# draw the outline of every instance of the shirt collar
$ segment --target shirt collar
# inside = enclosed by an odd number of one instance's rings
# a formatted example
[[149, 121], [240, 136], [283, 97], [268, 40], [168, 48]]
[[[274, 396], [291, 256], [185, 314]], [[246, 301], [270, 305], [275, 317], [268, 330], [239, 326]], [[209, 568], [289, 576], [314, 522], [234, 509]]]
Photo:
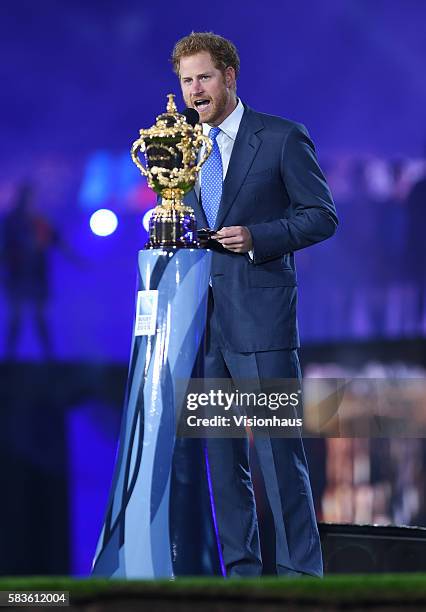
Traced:
[[[238, 103], [235, 109], [225, 119], [218, 127], [230, 138], [233, 140], [235, 140], [244, 111], [244, 107], [240, 99], [238, 99]], [[211, 127], [208, 123], [203, 123], [202, 126], [203, 130], [203, 134], [208, 136]]]

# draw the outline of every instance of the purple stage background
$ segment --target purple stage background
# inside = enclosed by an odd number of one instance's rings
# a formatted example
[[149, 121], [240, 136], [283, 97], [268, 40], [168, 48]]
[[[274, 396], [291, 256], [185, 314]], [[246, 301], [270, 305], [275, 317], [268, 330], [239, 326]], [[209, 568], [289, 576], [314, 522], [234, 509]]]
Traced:
[[[167, 92], [180, 90], [168, 60], [174, 41], [191, 30], [213, 30], [233, 39], [240, 50], [242, 68], [237, 90], [243, 100], [256, 109], [305, 122], [316, 144], [320, 160], [332, 186], [342, 225], [333, 240], [299, 254], [301, 336], [305, 341], [374, 336], [397, 337], [425, 332], [422, 314], [407, 322], [398, 311], [407, 307], [400, 288], [404, 275], [403, 253], [410, 245], [405, 230], [407, 207], [403, 205], [411, 187], [424, 170], [423, 154], [426, 143], [426, 82], [422, 75], [426, 53], [426, 41], [418, 25], [426, 18], [426, 7], [423, 2], [307, 1], [297, 4], [280, 2], [215, 4], [211, 17], [196, 16], [197, 8], [168, 2], [160, 8], [138, 2], [19, 2], [1, 3], [2, 109], [1, 117], [0, 212], [11, 208], [19, 180], [33, 180], [36, 189], [35, 206], [49, 217], [80, 261], [76, 262], [51, 249], [51, 297], [49, 313], [55, 355], [61, 359], [127, 360], [133, 303], [134, 269], [137, 250], [147, 239], [140, 220], [154, 199], [128, 157], [128, 150], [140, 127], [148, 127], [164, 108]], [[102, 206], [117, 212], [120, 226], [114, 235], [104, 238], [93, 236], [87, 224], [91, 213]], [[19, 350], [22, 357], [35, 357], [39, 346], [27, 320]], [[0, 302], [1, 336], [5, 336], [5, 298]], [[368, 294], [367, 289], [382, 284], [380, 296]], [[354, 300], [351, 291], [356, 286], [363, 293]], [[312, 319], [312, 299], [320, 306]]]

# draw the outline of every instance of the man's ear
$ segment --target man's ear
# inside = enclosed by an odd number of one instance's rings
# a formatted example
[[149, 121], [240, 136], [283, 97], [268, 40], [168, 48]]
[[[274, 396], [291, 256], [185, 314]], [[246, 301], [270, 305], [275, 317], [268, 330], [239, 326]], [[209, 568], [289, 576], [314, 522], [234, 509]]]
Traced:
[[227, 87], [230, 88], [234, 86], [235, 86], [235, 71], [233, 67], [229, 66], [225, 69], [225, 82]]

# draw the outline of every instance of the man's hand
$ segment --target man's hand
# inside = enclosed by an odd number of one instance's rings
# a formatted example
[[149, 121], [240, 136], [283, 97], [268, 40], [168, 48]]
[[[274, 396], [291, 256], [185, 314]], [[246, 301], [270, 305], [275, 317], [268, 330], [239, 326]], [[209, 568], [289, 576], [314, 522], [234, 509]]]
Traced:
[[246, 253], [254, 248], [251, 234], [247, 227], [243, 226], [231, 226], [229, 227], [224, 227], [211, 237], [221, 244], [225, 248], [236, 253]]

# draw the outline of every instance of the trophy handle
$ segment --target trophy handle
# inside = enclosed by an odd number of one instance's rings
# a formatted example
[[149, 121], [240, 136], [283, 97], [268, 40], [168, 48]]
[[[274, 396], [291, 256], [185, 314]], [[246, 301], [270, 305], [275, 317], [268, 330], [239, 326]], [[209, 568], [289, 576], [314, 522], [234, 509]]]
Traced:
[[148, 172], [141, 162], [138, 156], [139, 151], [141, 150], [144, 145], [144, 143], [141, 139], [137, 139], [133, 144], [131, 148], [131, 156], [133, 161], [140, 171], [143, 176], [148, 177]]
[[209, 137], [202, 134], [199, 134], [196, 139], [195, 142], [196, 145], [204, 143], [205, 147], [204, 154], [197, 165], [193, 170], [198, 173], [202, 166], [210, 154], [213, 145], [211, 140]]

